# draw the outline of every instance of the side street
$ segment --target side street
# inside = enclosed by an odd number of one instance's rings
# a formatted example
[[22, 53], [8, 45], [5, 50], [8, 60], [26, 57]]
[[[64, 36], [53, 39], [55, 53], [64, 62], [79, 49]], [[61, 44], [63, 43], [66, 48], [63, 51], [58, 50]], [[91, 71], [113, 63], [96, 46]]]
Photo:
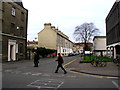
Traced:
[[50, 0], [42, 0], [31, 1], [21, 0], [1, 0], [0, 3], [0, 90], [15, 90], [19, 89], [38, 90], [57, 90], [78, 89], [107, 90], [120, 90], [120, 0], [97, 0], [99, 1], [93, 0], [94, 1], [86, 0]]

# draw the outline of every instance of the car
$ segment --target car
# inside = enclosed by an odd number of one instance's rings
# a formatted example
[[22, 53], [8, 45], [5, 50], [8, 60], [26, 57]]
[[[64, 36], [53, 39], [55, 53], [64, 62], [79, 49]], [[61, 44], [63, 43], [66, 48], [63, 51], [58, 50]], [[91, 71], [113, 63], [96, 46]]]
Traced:
[[77, 54], [73, 53], [69, 53], [68, 56], [75, 56]]

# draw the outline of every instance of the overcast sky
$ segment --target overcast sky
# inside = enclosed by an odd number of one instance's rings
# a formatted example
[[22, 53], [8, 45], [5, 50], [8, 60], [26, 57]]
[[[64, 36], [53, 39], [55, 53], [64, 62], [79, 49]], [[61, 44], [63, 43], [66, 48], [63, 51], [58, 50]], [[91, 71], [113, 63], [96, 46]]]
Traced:
[[28, 15], [28, 40], [32, 41], [33, 40], [34, 40], [36, 36], [38, 39], [38, 32], [40, 32], [44, 27], [44, 23], [50, 23], [54, 26], [56, 27], [69, 37], [70, 40], [74, 42], [75, 40], [73, 37], [73, 33], [75, 29], [76, 26], [79, 25], [84, 24], [82, 23], [87, 22], [88, 23], [93, 22], [98, 29], [100, 29], [100, 35], [106, 35], [105, 20], [105, 19], [113, 5], [116, 0], [28, 0], [22, 0], [24, 7], [29, 10]]

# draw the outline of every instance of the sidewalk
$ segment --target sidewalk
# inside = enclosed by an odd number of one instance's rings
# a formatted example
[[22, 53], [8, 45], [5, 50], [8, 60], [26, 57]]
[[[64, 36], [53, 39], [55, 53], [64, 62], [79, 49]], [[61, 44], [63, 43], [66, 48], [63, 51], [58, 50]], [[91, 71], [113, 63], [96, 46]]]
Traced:
[[77, 60], [65, 67], [70, 69], [70, 71], [73, 71], [87, 74], [96, 75], [106, 76], [115, 77], [120, 77], [120, 70], [119, 72], [120, 66], [115, 66], [117, 65], [112, 62], [107, 62], [107, 66], [105, 67], [95, 67], [90, 64], [92, 63], [79, 63], [80, 61], [80, 59], [77, 59]]

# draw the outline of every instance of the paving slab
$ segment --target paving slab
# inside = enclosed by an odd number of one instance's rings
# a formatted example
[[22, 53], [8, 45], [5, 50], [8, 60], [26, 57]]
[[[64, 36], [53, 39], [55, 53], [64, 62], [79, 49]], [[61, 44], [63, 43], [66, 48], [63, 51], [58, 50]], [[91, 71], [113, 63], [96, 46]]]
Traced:
[[80, 62], [80, 58], [78, 59], [72, 63], [66, 66], [66, 68], [70, 68], [71, 71], [75, 71], [83, 73], [93, 74], [100, 75], [111, 76], [120, 77], [120, 66], [117, 66], [115, 63], [111, 62], [107, 62], [107, 66], [103, 67], [96, 67], [92, 65], [90, 64], [92, 63], [78, 63]]

